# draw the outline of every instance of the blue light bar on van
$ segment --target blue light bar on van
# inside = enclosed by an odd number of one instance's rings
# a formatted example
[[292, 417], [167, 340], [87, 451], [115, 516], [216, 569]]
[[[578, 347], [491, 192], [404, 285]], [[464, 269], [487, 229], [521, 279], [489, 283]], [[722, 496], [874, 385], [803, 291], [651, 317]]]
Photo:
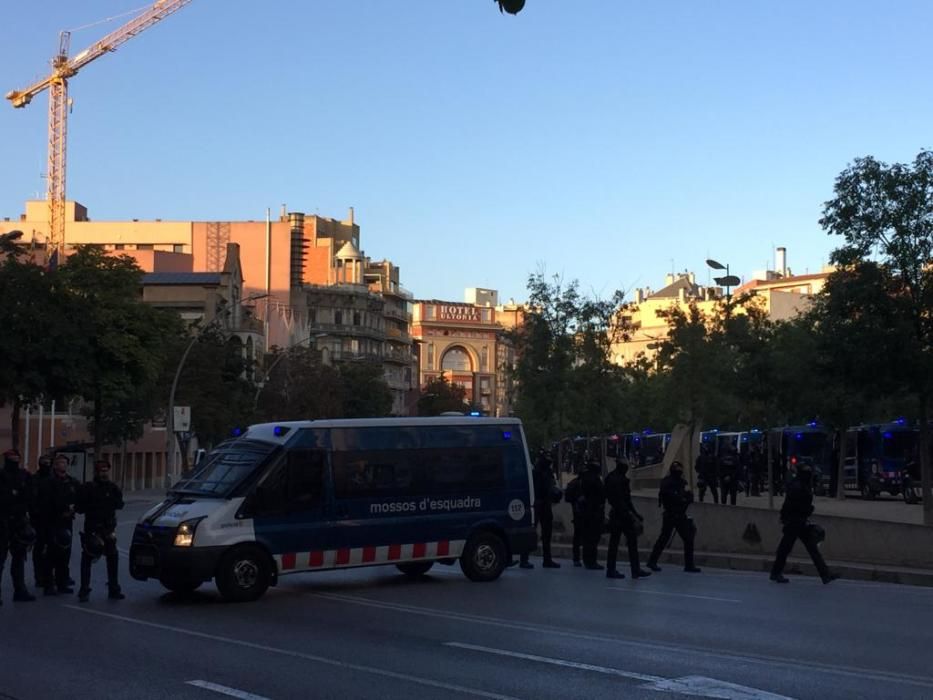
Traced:
[[504, 440], [510, 440], [513, 434], [509, 431], [502, 431], [502, 436]]
[[895, 422], [896, 424], [901, 425], [906, 425], [907, 422], [905, 417], [899, 417]]
[[481, 412], [479, 411], [470, 411], [469, 416], [474, 417], [479, 417], [481, 416]]
[[277, 437], [281, 437], [285, 435], [290, 431], [290, 427], [284, 426], [275, 426], [273, 429], [273, 434]]
[[818, 422], [816, 421], [811, 421], [806, 424], [810, 427], [816, 427], [818, 424]]
[[795, 438], [799, 440], [800, 438], [801, 440], [803, 436], [802, 433], [796, 433]]
[[239, 437], [243, 434], [243, 430], [239, 427], [236, 427], [231, 430], [231, 435], [234, 437]]
[[892, 432], [888, 431], [887, 431], [883, 433], [883, 437], [887, 439], [889, 439], [893, 437], [893, 436]]

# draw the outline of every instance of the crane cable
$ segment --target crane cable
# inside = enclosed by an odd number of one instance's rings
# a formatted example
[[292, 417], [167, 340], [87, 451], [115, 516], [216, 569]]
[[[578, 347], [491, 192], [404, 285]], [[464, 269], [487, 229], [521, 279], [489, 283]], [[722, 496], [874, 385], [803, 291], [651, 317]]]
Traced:
[[114, 16], [109, 17], [84, 25], [68, 30], [66, 30], [72, 33], [86, 29], [134, 14], [139, 14], [150, 7], [152, 5], [148, 4], [139, 8], [122, 13]]

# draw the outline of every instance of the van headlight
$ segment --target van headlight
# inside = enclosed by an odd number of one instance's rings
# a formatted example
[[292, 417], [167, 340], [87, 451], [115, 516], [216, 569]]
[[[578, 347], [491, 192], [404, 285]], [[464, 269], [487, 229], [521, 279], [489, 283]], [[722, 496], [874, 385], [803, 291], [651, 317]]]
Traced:
[[197, 527], [204, 517], [183, 521], [177, 528], [174, 540], [174, 547], [192, 547], [194, 538]]

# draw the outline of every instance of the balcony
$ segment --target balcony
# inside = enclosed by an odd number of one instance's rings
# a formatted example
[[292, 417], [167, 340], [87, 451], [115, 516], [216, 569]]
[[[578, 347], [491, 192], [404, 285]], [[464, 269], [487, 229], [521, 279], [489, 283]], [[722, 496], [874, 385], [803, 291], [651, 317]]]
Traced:
[[410, 351], [389, 347], [384, 354], [384, 361], [396, 364], [409, 365], [412, 363], [413, 359]]

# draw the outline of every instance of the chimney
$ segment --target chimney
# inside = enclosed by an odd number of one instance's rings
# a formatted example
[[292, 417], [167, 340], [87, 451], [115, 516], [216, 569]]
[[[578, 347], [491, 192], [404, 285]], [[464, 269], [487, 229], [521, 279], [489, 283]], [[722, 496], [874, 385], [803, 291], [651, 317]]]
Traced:
[[352, 207], [349, 207], [348, 220], [348, 224], [352, 226], [353, 224], [354, 226], [354, 207], [350, 206]]
[[665, 277], [665, 286], [668, 286], [674, 283], [675, 279], [673, 274], [669, 273], [667, 273]]
[[787, 268], [786, 253], [786, 247], [778, 247], [776, 250], [776, 259], [775, 263], [776, 271], [782, 275], [780, 276], [787, 276], [788, 272]]

